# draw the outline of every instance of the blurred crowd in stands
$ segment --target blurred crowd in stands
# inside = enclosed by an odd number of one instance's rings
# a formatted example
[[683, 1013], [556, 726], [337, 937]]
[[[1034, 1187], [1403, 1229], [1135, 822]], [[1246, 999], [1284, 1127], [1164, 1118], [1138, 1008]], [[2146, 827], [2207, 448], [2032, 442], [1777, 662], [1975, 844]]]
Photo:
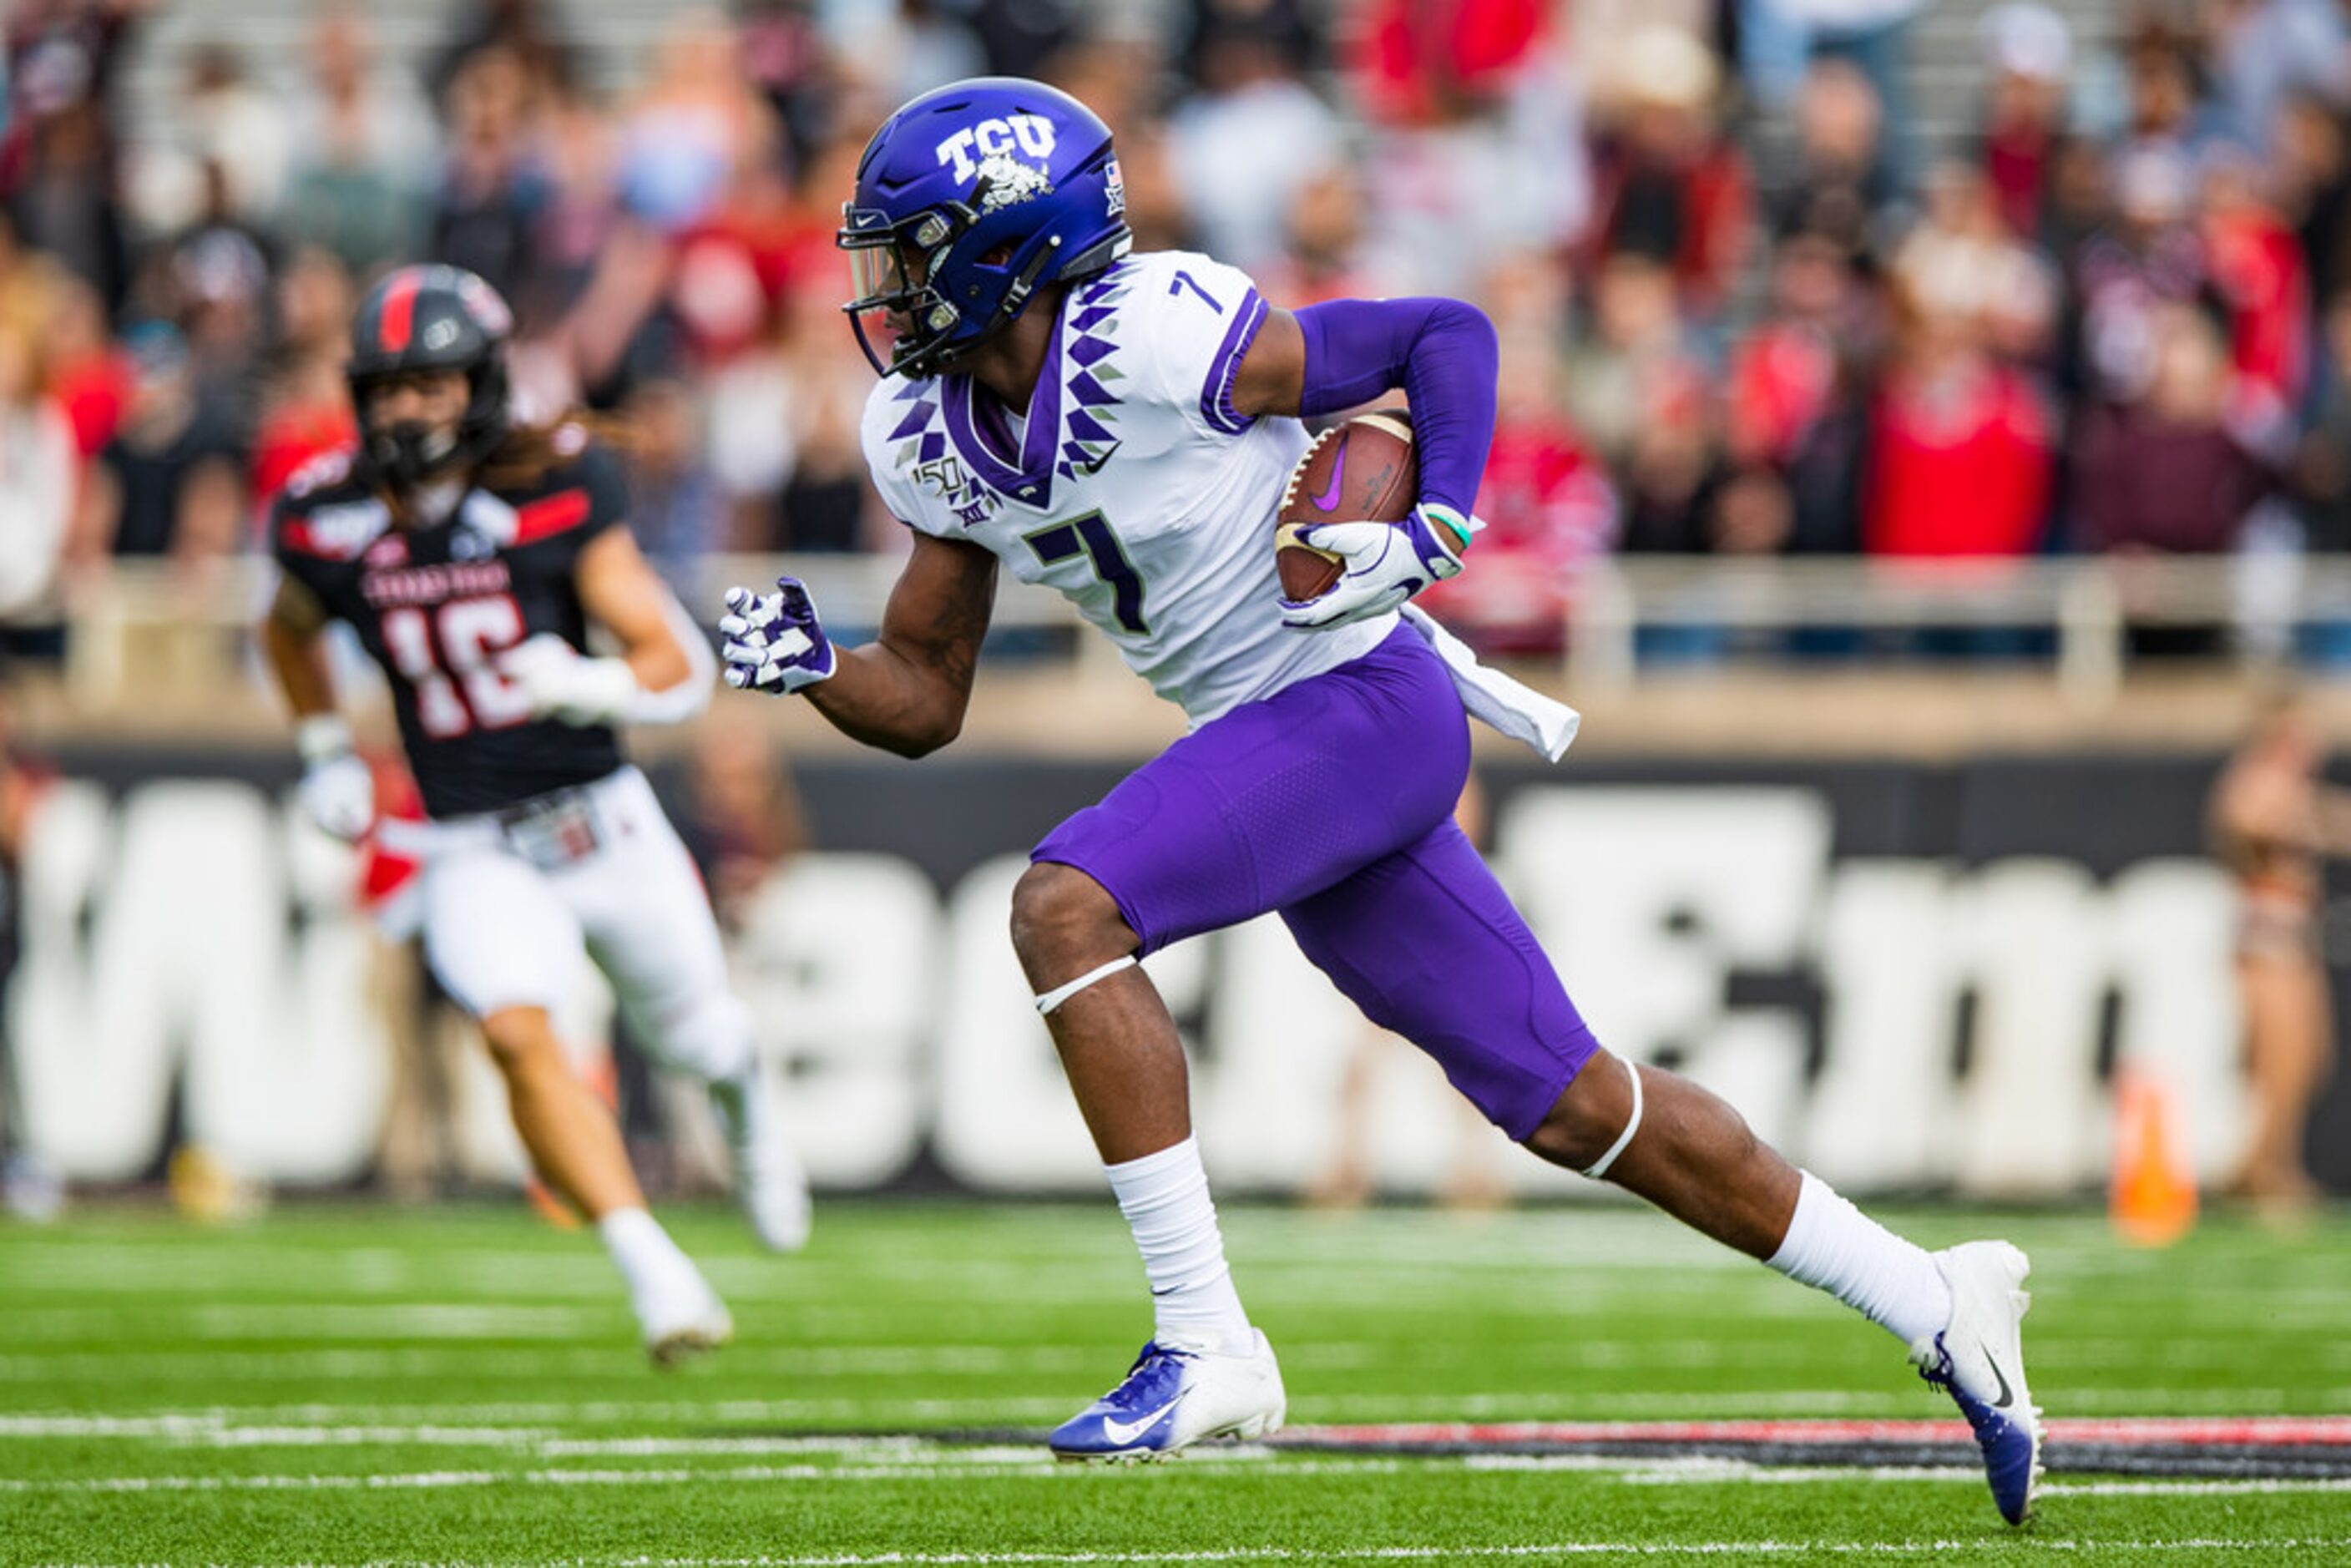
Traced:
[[[448, 0], [427, 47], [392, 47], [353, 0], [274, 5], [294, 34], [241, 27], [236, 7], [152, 0], [17, 0], [6, 10], [6, 131], [0, 162], [0, 636], [26, 654], [56, 637], [57, 594], [127, 556], [166, 557], [196, 592], [224, 556], [254, 549], [269, 498], [307, 459], [350, 436], [338, 355], [353, 293], [384, 266], [430, 256], [481, 272], [517, 305], [520, 397], [546, 412], [581, 401], [630, 428], [638, 534], [658, 561], [721, 550], [860, 551], [900, 548], [864, 481], [855, 429], [870, 374], [834, 309], [849, 290], [831, 238], [864, 137], [904, 97], [979, 71], [1041, 76], [1086, 99], [1118, 132], [1138, 247], [1198, 246], [1252, 271], [1280, 305], [1348, 294], [1455, 293], [1480, 302], [1501, 330], [1503, 411], [1481, 507], [1492, 528], [1450, 608], [1503, 647], [1554, 642], [1581, 564], [1604, 552], [2010, 557], [2052, 552], [2335, 551], [2351, 548], [2351, 18], [2340, 0], [2008, 0], [1956, 29], [1920, 0], [769, 0], [672, 14], [652, 47], [620, 48], [611, 22], [661, 12], [612, 0]], [[1921, 50], [1971, 85], [1963, 123], [1920, 109]]]

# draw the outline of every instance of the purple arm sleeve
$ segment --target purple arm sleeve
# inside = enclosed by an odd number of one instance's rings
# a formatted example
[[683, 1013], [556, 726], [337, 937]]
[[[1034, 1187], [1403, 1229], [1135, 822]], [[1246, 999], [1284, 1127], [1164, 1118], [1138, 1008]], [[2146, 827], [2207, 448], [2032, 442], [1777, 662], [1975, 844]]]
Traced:
[[1410, 399], [1421, 478], [1421, 498], [1469, 515], [1474, 508], [1493, 433], [1497, 409], [1498, 340], [1489, 319], [1472, 305], [1447, 298], [1405, 298], [1387, 300], [1337, 300], [1300, 309], [1295, 315], [1304, 334], [1305, 360], [1301, 413], [1311, 417], [1358, 406], [1399, 387]]

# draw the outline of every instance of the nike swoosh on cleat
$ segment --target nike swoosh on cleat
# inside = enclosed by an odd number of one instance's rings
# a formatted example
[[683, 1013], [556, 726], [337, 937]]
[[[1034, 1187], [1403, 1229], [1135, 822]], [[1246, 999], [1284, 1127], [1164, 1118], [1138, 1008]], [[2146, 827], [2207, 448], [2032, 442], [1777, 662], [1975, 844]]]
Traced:
[[1346, 438], [1343, 433], [1340, 438], [1329, 486], [1323, 494], [1311, 499], [1311, 503], [1317, 510], [1327, 513], [1334, 507], [1339, 500], [1343, 477], [1345, 460]]
[[1182, 1402], [1186, 1395], [1181, 1394], [1159, 1408], [1131, 1423], [1119, 1422], [1105, 1415], [1102, 1420], [1102, 1429], [1105, 1436], [1113, 1445], [1123, 1446], [1133, 1441], [1170, 1413]]
[[1979, 1345], [1999, 1385], [1999, 1396], [1991, 1402], [1994, 1407], [2003, 1409], [2009, 1408], [2012, 1405], [2013, 1397], [2010, 1384], [1987, 1346], [1980, 1339]]

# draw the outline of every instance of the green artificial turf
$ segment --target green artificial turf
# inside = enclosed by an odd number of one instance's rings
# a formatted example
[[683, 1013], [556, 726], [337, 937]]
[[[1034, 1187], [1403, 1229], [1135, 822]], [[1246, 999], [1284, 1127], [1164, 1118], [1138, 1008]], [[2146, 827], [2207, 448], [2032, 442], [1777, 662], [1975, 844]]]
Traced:
[[[673, 1227], [735, 1309], [738, 1344], [681, 1375], [644, 1366], [615, 1279], [594, 1244], [510, 1208], [292, 1207], [230, 1229], [198, 1229], [151, 1210], [82, 1212], [45, 1229], [0, 1224], [0, 1564], [742, 1564], [1768, 1561], [2351, 1563], [2351, 1491], [2342, 1484], [2053, 1477], [2032, 1530], [2008, 1531], [1972, 1474], [1238, 1450], [1116, 1470], [1053, 1465], [1013, 1435], [943, 1446], [911, 1434], [1041, 1431], [1113, 1383], [1149, 1328], [1139, 1268], [1111, 1207], [832, 1204], [805, 1257], [767, 1259], [723, 1210], [689, 1210]], [[1836, 1306], [1640, 1212], [1568, 1208], [1479, 1218], [1400, 1210], [1338, 1215], [1236, 1208], [1226, 1226], [1241, 1289], [1282, 1357], [1293, 1423], [1949, 1416], [1888, 1338]], [[1928, 1245], [2002, 1232], [2035, 1256], [2027, 1347], [2036, 1396], [2053, 1416], [2351, 1413], [2351, 1226], [2336, 1219], [2292, 1235], [2218, 1220], [2166, 1253], [2120, 1249], [2099, 1219], [1924, 1211], [1897, 1218]]]

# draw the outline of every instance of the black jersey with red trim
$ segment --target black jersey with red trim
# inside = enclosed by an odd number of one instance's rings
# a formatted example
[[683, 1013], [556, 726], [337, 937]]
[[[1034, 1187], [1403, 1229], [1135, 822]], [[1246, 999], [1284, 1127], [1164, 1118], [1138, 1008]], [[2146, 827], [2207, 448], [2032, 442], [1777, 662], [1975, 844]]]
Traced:
[[587, 543], [624, 521], [626, 491], [616, 464], [580, 436], [579, 453], [526, 487], [474, 487], [444, 523], [427, 527], [396, 525], [385, 503], [331, 457], [297, 479], [277, 504], [271, 530], [274, 553], [283, 570], [315, 594], [329, 616], [350, 624], [390, 683], [409, 760], [430, 817], [445, 818], [491, 810], [609, 775], [623, 761], [613, 730], [531, 718], [521, 692], [498, 671], [498, 660], [529, 637], [550, 632], [584, 651], [586, 619], [574, 578], [578, 559]]

